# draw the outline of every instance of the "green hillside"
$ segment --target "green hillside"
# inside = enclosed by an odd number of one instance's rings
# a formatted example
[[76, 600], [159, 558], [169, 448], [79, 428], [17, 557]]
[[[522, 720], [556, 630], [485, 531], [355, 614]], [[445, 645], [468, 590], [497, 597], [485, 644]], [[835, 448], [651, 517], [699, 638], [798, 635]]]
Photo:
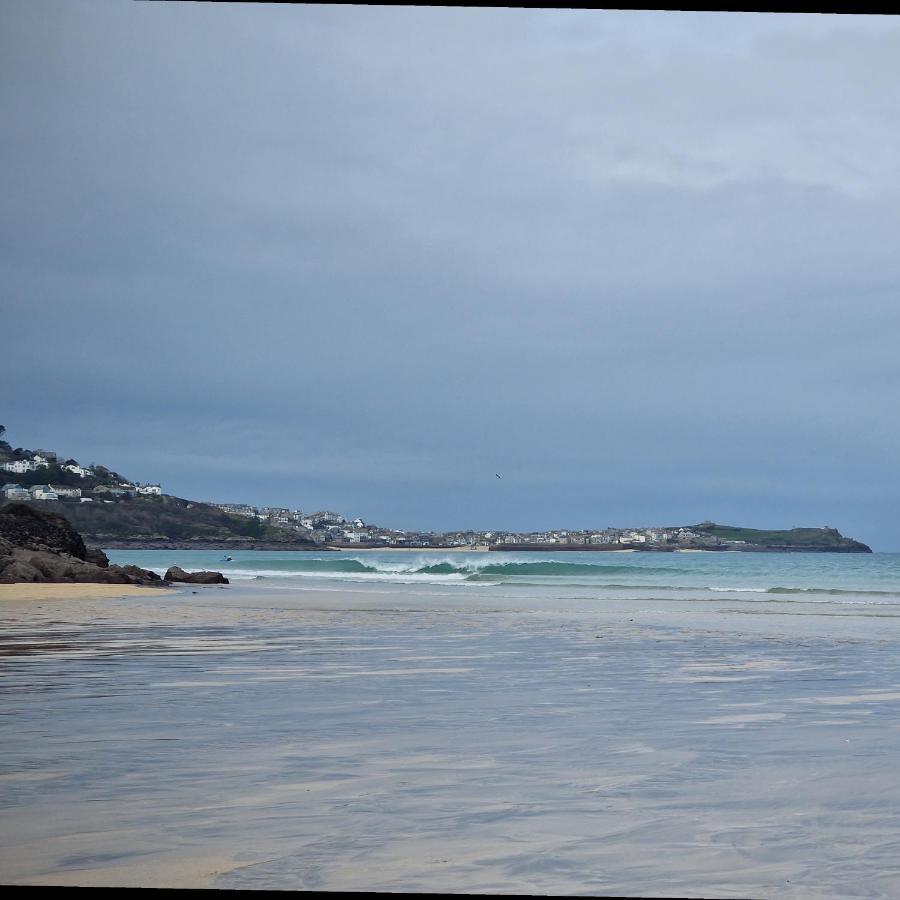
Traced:
[[28, 505], [64, 516], [89, 544], [107, 546], [123, 543], [165, 542], [182, 543], [189, 547], [203, 542], [228, 545], [243, 542], [272, 544], [291, 549], [302, 549], [318, 546], [292, 530], [269, 526], [256, 519], [229, 514], [211, 505], [164, 495], [122, 499], [114, 502], [32, 501]]
[[736, 541], [771, 549], [778, 548], [802, 550], [816, 549], [823, 551], [846, 552], [844, 551], [862, 552], [871, 551], [865, 544], [842, 536], [836, 528], [796, 528], [788, 530], [763, 530], [705, 522], [697, 525], [689, 526], [692, 531], [712, 537], [724, 542]]

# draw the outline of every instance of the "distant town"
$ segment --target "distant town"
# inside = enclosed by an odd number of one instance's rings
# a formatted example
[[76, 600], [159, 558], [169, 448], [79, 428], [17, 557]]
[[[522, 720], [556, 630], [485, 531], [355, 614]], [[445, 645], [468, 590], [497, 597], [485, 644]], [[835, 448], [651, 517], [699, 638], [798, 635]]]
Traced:
[[608, 528], [600, 530], [576, 530], [558, 529], [534, 532], [516, 532], [492, 530], [478, 531], [471, 530], [442, 532], [406, 531], [365, 523], [360, 518], [348, 519], [333, 511], [319, 511], [310, 513], [284, 508], [265, 507], [259, 508], [243, 504], [215, 503], [218, 508], [230, 514], [257, 518], [269, 524], [296, 529], [317, 542], [334, 545], [393, 547], [459, 547], [484, 548], [507, 545], [597, 545], [625, 547], [676, 545], [683, 543], [707, 543], [711, 546], [718, 543], [717, 539], [686, 528]]
[[[13, 448], [0, 439], [0, 470], [10, 479], [0, 490], [0, 502], [58, 503], [69, 507], [69, 515], [89, 530], [96, 521], [96, 540], [128, 538], [134, 523], [107, 514], [86, 516], [71, 506], [126, 504], [135, 512], [139, 506], [145, 518], [131, 540], [165, 540], [173, 535], [164, 533], [163, 520], [177, 513], [186, 524], [177, 527], [176, 539], [212, 540], [238, 537], [329, 548], [464, 548], [476, 550], [532, 549], [636, 550], [737, 549], [825, 550], [871, 552], [867, 546], [842, 536], [833, 527], [798, 528], [787, 531], [767, 531], [719, 525], [708, 521], [692, 526], [581, 529], [554, 529], [530, 532], [497, 530], [413, 531], [387, 527], [326, 510], [310, 512], [282, 507], [258, 507], [247, 504], [212, 501], [187, 501], [164, 494], [161, 484], [133, 482], [102, 465], [83, 466], [73, 459], [61, 459], [54, 450]], [[220, 516], [223, 522], [213, 523], [198, 519], [203, 510]], [[6, 430], [0, 425], [0, 438]]]
[[[567, 545], [614, 545], [625, 547], [707, 542], [712, 547], [718, 540], [686, 528], [612, 528], [580, 531], [561, 529], [535, 532], [479, 531], [421, 532], [389, 528], [365, 522], [359, 518], [350, 519], [331, 511], [304, 512], [300, 510], [280, 507], [257, 507], [246, 504], [204, 501], [209, 505], [231, 515], [255, 519], [263, 524], [294, 531], [305, 538], [319, 544], [388, 547], [485, 547], [514, 544]], [[91, 481], [89, 488], [69, 484], [41, 483], [31, 485], [9, 482], [2, 487], [4, 499], [14, 501], [57, 501], [114, 503], [117, 499], [163, 495], [160, 483], [143, 484], [116, 479], [111, 471], [103, 467], [85, 467], [72, 460], [60, 462], [55, 451], [40, 449], [29, 457], [4, 463], [0, 467], [12, 476], [38, 473], [55, 467], [77, 478]]]

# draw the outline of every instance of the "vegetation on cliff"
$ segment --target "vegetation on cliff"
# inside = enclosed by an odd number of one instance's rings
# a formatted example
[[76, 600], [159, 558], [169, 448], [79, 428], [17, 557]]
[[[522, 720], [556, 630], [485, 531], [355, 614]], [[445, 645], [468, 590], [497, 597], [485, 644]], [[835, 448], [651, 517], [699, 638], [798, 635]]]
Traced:
[[705, 522], [690, 527], [691, 531], [713, 538], [723, 543], [739, 542], [763, 549], [779, 549], [805, 551], [844, 552], [871, 552], [870, 548], [864, 543], [842, 536], [838, 530], [830, 527], [816, 528], [803, 527], [786, 530], [763, 530]]
[[211, 505], [165, 495], [122, 499], [112, 502], [95, 501], [88, 503], [57, 501], [33, 501], [30, 505], [62, 513], [89, 543], [106, 546], [123, 541], [217, 542], [241, 540], [282, 544], [286, 547], [302, 548], [313, 545], [296, 532], [266, 525], [258, 520], [229, 514]]

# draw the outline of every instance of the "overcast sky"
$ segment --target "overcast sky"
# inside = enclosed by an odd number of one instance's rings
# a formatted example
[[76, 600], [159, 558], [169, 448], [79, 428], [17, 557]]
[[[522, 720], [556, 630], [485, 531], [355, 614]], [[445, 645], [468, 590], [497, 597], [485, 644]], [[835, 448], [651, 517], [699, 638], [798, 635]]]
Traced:
[[530, 529], [718, 521], [764, 527], [830, 524], [880, 550], [900, 550], [900, 25], [891, 17], [105, 2], [67, 0], [0, 5], [0, 136], [1, 418], [14, 445], [54, 448], [85, 463], [99, 462], [183, 497], [339, 511], [393, 527]]

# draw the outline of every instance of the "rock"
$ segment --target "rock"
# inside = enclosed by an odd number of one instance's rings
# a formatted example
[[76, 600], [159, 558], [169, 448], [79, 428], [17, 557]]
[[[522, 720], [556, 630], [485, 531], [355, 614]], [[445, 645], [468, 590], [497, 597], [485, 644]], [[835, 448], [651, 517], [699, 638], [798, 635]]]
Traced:
[[43, 574], [37, 569], [24, 560], [14, 559], [0, 571], [0, 583], [27, 583], [40, 582], [45, 580]]
[[63, 516], [30, 507], [21, 503], [12, 503], [0, 509], [0, 536], [16, 548], [66, 554], [85, 561], [87, 551], [81, 536]]
[[220, 572], [208, 571], [203, 571], [191, 573], [185, 571], [177, 566], [172, 566], [167, 571], [165, 575], [165, 580], [170, 582], [200, 584], [227, 584], [230, 582]]
[[107, 568], [109, 565], [109, 560], [105, 553], [100, 548], [87, 548], [85, 558], [84, 556], [85, 561], [92, 563], [102, 568]]
[[0, 583], [36, 582], [129, 584], [138, 585], [166, 585], [157, 573], [132, 565], [124, 566], [110, 565], [107, 556], [100, 550], [87, 550], [81, 537], [64, 517], [20, 504], [10, 504], [0, 510]]
[[110, 566], [109, 568], [118, 569], [127, 574], [133, 577], [137, 577], [141, 579], [158, 582], [162, 580], [161, 576], [151, 570], [144, 569], [135, 565], [127, 565], [123, 567], [117, 566]]

